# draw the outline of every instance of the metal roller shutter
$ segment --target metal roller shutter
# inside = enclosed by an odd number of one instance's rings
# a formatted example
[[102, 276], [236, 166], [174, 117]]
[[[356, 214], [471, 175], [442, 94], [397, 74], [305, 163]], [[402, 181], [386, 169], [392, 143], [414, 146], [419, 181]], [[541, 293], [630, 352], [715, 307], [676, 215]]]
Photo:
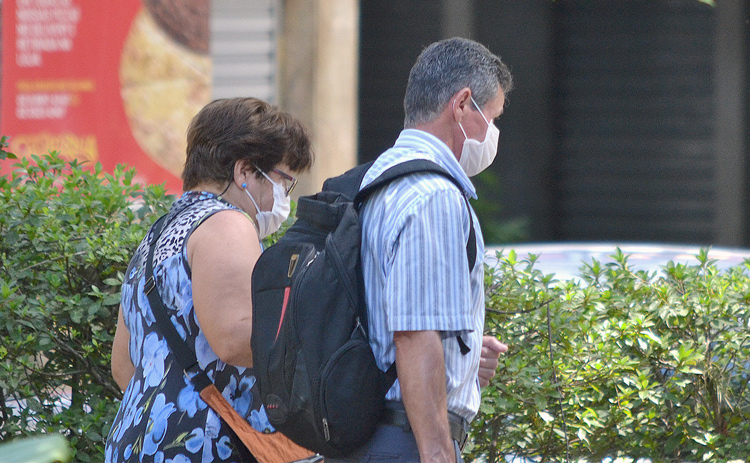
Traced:
[[253, 96], [272, 103], [277, 101], [277, 45], [280, 8], [278, 0], [212, 0], [211, 29], [211, 53], [213, 64], [213, 98], [222, 98], [240, 96]]
[[708, 243], [713, 239], [716, 190], [714, 140], [713, 9], [694, 0], [637, 0], [614, 2], [576, 0], [555, 3], [557, 95], [555, 104], [558, 138], [555, 221], [557, 238], [569, 240], [624, 240]]

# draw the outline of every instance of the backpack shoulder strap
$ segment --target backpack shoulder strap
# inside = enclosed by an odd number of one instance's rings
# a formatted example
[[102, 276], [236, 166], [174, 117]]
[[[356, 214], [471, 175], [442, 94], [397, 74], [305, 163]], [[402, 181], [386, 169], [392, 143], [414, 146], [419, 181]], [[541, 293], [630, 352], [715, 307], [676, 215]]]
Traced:
[[[367, 198], [376, 191], [384, 187], [393, 181], [406, 176], [417, 173], [434, 173], [442, 176], [446, 178], [456, 185], [465, 201], [469, 215], [469, 224], [470, 226], [469, 235], [466, 247], [469, 270], [471, 272], [476, 262], [477, 255], [476, 246], [476, 236], [469, 202], [465, 195], [463, 195], [462, 188], [459, 182], [449, 173], [443, 168], [437, 164], [431, 161], [423, 159], [415, 159], [398, 164], [386, 170], [374, 180], [358, 192], [354, 197], [354, 202], [355, 206], [358, 210]], [[366, 165], [369, 169], [371, 163]], [[365, 173], [362, 173], [361, 181]]]
[[423, 159], [415, 159], [398, 164], [387, 169], [371, 182], [359, 191], [354, 198], [354, 202], [358, 207], [374, 192], [386, 186], [393, 181], [406, 176], [417, 173], [435, 173], [443, 176], [447, 178], [460, 187], [456, 180], [444, 169], [437, 164], [431, 161]]

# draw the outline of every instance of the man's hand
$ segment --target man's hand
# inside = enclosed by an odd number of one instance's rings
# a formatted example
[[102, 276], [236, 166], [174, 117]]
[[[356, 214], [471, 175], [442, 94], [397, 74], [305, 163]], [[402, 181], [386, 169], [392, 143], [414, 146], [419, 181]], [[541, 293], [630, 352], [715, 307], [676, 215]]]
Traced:
[[495, 376], [498, 365], [499, 364], [498, 359], [500, 355], [508, 350], [508, 346], [499, 341], [498, 339], [492, 336], [484, 336], [483, 338], [478, 375], [480, 386], [484, 387], [488, 386], [491, 379]]

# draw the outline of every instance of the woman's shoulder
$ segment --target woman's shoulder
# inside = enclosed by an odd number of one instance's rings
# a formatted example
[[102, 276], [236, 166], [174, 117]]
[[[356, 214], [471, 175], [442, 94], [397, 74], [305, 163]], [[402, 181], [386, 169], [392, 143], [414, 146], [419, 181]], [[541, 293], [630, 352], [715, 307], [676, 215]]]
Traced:
[[213, 254], [223, 249], [219, 254], [226, 258], [226, 252], [232, 252], [233, 249], [245, 253], [251, 248], [259, 247], [259, 239], [257, 230], [251, 218], [243, 212], [235, 209], [225, 209], [206, 215], [193, 229], [186, 244], [188, 248], [188, 255], [191, 248], [195, 249], [197, 245]]
[[179, 227], [195, 228], [199, 224], [207, 218], [221, 211], [236, 211], [242, 213], [239, 209], [224, 201], [215, 195], [201, 194], [196, 194], [193, 192], [187, 192], [179, 200], [175, 202], [167, 216], [167, 222]]

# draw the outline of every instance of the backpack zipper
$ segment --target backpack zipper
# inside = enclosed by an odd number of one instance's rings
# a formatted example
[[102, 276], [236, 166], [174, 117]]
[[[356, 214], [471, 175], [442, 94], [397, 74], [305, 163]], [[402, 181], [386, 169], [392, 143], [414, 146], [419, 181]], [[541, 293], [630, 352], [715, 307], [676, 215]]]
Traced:
[[[290, 300], [289, 305], [290, 310], [294, 313], [293, 308], [297, 306], [299, 294], [297, 290], [307, 271], [314, 261], [318, 258], [320, 251], [318, 251], [311, 245], [312, 249], [307, 251], [305, 258], [301, 263], [305, 266], [297, 270], [297, 274], [291, 286], [291, 293], [294, 297]], [[291, 321], [296, 332], [297, 328], [296, 317], [292, 316]], [[299, 267], [300, 263], [296, 265]]]
[[333, 238], [332, 234], [329, 234], [326, 240], [326, 249], [331, 260], [334, 264], [334, 267], [338, 274], [339, 279], [343, 286], [352, 306], [357, 307], [359, 302], [357, 299], [357, 293], [355, 284], [351, 281], [351, 277], [348, 273], [345, 268], [338, 250], [333, 242]]
[[330, 441], [330, 435], [329, 426], [327, 418], [323, 418], [322, 421], [323, 425], [324, 435], [326, 442]]
[[[330, 424], [327, 418], [329, 414], [325, 399], [328, 380], [331, 370], [335, 365], [339, 358], [348, 353], [351, 349], [356, 348], [359, 342], [368, 342], [366, 341], [357, 341], [350, 339], [334, 353], [329, 358], [320, 374], [320, 388], [317, 399], [323, 426], [323, 432], [326, 442], [330, 442], [331, 437]], [[359, 329], [364, 332], [364, 326]], [[337, 446], [335, 442], [330, 445]], [[334, 429], [339, 433], [342, 431]], [[358, 330], [355, 327], [354, 331]]]

